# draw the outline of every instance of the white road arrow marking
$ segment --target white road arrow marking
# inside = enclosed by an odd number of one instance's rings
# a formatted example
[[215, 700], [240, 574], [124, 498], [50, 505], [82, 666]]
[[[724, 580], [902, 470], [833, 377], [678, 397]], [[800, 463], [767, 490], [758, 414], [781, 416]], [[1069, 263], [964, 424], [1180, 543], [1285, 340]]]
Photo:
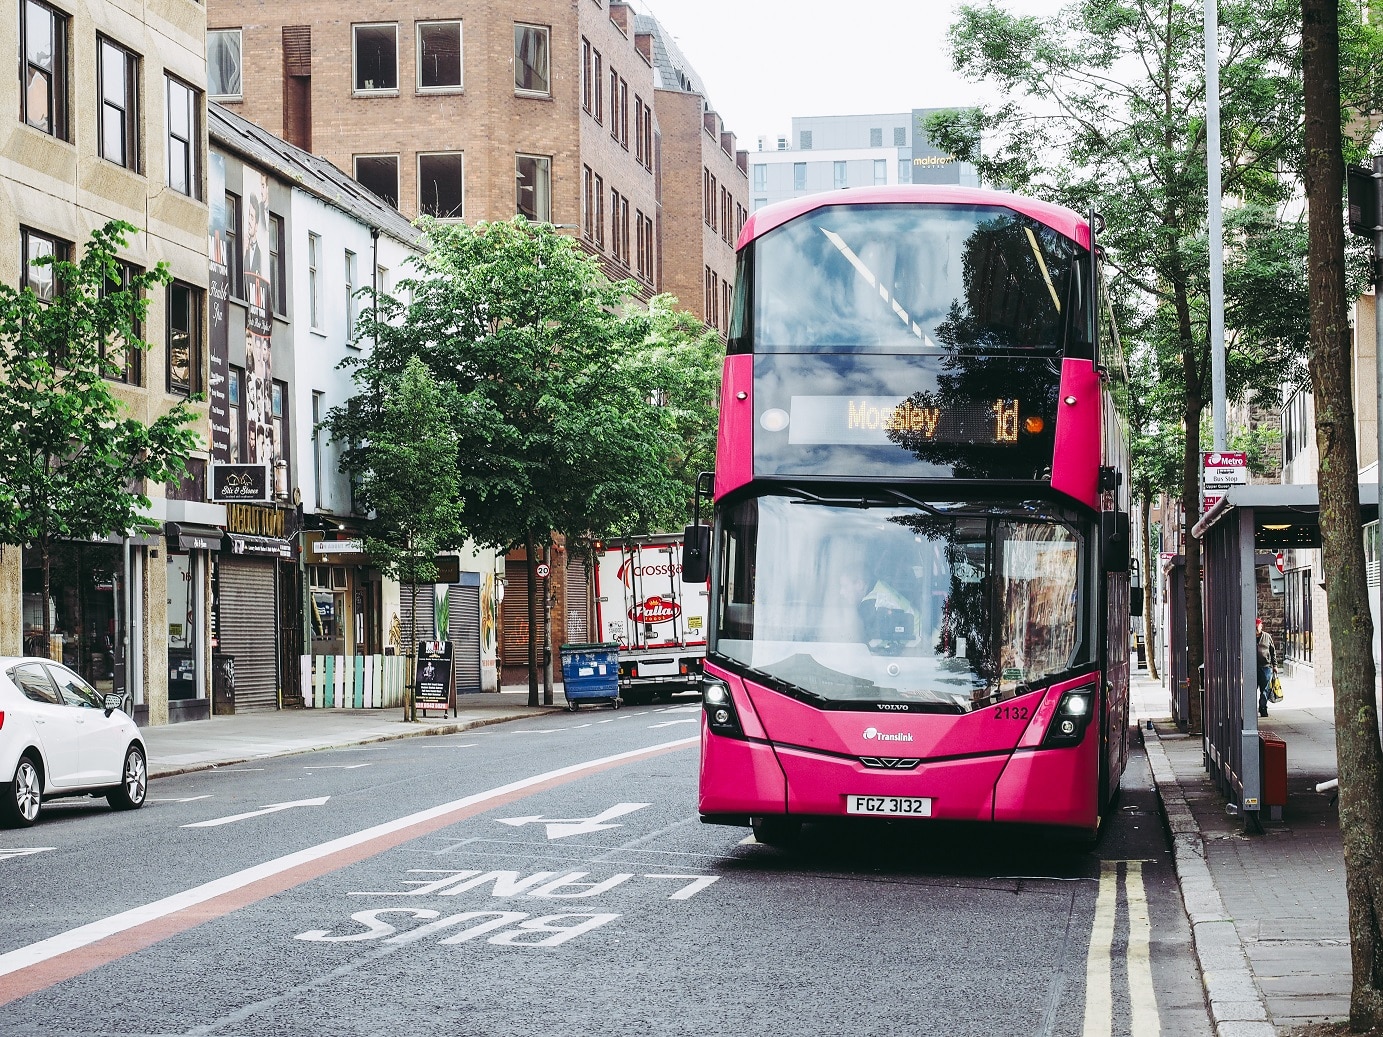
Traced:
[[603, 811], [594, 817], [581, 819], [546, 819], [538, 815], [516, 818], [498, 819], [501, 823], [514, 827], [519, 827], [532, 823], [545, 823], [547, 836], [551, 840], [613, 828], [621, 825], [604, 823], [614, 818], [625, 815], [651, 805], [646, 803], [620, 803]]
[[192, 828], [213, 827], [232, 823], [292, 808], [306, 806], [319, 806], [325, 804], [330, 797], [325, 796], [317, 798], [269, 805], [261, 809], [240, 814], [183, 825], [182, 828]]
[[655, 729], [687, 724], [698, 724], [699, 720], [696, 718], [683, 719], [670, 721], [649, 725], [649, 729]]
[[206, 795], [187, 797], [149, 797], [147, 802], [182, 803], [192, 802], [213, 797], [208, 794]]
[[369, 763], [360, 763], [352, 765], [305, 765], [304, 770], [330, 769], [359, 769], [373, 765]]
[[52, 847], [35, 847], [31, 848], [22, 848], [0, 849], [0, 861], [39, 853], [49, 851], [55, 849]]

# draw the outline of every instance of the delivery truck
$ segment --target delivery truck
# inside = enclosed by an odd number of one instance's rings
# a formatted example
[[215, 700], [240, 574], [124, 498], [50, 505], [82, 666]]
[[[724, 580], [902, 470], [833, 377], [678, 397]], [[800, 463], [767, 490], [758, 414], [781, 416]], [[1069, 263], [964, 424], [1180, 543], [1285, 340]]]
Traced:
[[598, 629], [604, 642], [618, 642], [620, 697], [633, 704], [668, 698], [676, 691], [699, 691], [706, 646], [708, 583], [684, 584], [682, 580], [682, 538], [680, 534], [656, 534], [597, 543], [594, 592]]

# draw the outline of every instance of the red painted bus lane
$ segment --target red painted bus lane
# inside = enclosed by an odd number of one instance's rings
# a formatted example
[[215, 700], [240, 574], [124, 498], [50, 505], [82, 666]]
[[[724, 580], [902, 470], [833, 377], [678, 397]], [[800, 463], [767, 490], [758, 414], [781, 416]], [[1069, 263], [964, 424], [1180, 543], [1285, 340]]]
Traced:
[[0, 1007], [80, 975], [190, 929], [389, 850], [463, 820], [543, 791], [631, 762], [642, 760], [699, 744], [699, 737], [681, 739], [553, 770], [424, 810], [252, 867], [0, 955]]

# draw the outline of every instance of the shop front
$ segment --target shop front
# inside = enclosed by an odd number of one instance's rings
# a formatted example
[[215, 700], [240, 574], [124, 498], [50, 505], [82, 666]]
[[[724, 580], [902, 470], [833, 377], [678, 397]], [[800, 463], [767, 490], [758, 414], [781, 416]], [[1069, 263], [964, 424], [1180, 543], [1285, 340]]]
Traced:
[[296, 660], [297, 592], [296, 537], [300, 523], [297, 509], [249, 503], [226, 505], [226, 544], [216, 561], [213, 589], [215, 608], [215, 664], [223, 685], [217, 692], [216, 711], [224, 713], [266, 712], [278, 709], [296, 696], [296, 664], [283, 665], [286, 651]]
[[205, 719], [210, 716], [209, 646], [206, 639], [209, 628], [208, 588], [214, 555], [222, 549], [223, 529], [184, 522], [167, 522], [165, 528], [167, 549], [166, 554], [167, 694], [169, 723]]

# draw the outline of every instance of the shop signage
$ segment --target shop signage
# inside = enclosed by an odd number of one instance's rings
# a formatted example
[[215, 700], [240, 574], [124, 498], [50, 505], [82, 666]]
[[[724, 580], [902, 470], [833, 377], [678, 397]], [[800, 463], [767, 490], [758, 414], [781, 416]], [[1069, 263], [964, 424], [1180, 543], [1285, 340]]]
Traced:
[[418, 710], [446, 710], [450, 704], [453, 678], [452, 645], [450, 641], [423, 641], [419, 643], [415, 679], [415, 700]]
[[311, 543], [311, 554], [325, 556], [348, 554], [364, 554], [363, 540], [356, 538], [340, 540], [321, 540]]
[[267, 465], [257, 464], [212, 464], [212, 475], [211, 499], [216, 502], [262, 502], [270, 499]]
[[293, 535], [294, 531], [290, 516], [295, 517], [295, 513], [276, 508], [247, 504], [229, 504], [226, 509], [227, 525], [227, 532], [252, 536], [269, 537], [284, 539]]

